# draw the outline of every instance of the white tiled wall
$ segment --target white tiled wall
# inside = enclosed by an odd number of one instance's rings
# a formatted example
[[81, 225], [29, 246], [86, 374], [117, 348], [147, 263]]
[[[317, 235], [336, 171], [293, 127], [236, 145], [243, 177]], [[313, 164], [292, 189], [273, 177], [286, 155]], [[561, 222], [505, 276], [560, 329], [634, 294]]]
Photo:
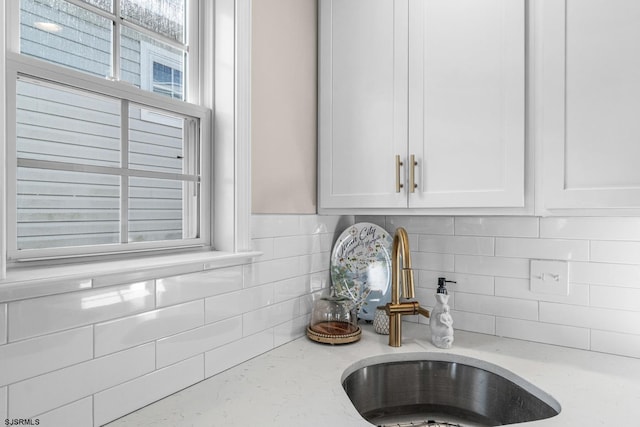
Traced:
[[32, 377], [86, 361], [93, 358], [93, 333], [91, 325], [11, 343], [0, 347], [0, 359], [3, 363], [0, 372], [0, 384], [10, 384], [23, 379]]
[[70, 288], [68, 293], [25, 299], [17, 299], [0, 303], [0, 424], [7, 418], [35, 418], [44, 427], [66, 425], [99, 426], [154, 401], [303, 335], [314, 297], [329, 285], [329, 259], [333, 241], [355, 219], [351, 217], [304, 215], [257, 215], [252, 218], [253, 247], [265, 254], [250, 264], [214, 269], [202, 264], [203, 271], [192, 273], [194, 266], [172, 268], [175, 277], [154, 277], [148, 273], [134, 278], [142, 281], [123, 283], [123, 275], [95, 278], [90, 289]]
[[[369, 221], [381, 225], [391, 232], [398, 226], [404, 226], [410, 234], [414, 267], [419, 271], [417, 296], [426, 306], [432, 306], [438, 275], [459, 282], [450, 286], [454, 328], [640, 358], [640, 218], [571, 217], [567, 218], [503, 217], [356, 217], [356, 221]], [[569, 295], [563, 296], [530, 292], [529, 284], [529, 265], [531, 259], [567, 260], [569, 267]]]
[[164, 368], [156, 370], [148, 374], [99, 392], [94, 395], [94, 425], [102, 425], [122, 415], [133, 411], [176, 391], [184, 388], [204, 379], [203, 363], [204, 354], [199, 355]]
[[86, 325], [155, 308], [155, 294], [153, 281], [144, 282], [56, 295], [12, 302], [8, 304], [8, 334], [10, 342], [67, 329]]

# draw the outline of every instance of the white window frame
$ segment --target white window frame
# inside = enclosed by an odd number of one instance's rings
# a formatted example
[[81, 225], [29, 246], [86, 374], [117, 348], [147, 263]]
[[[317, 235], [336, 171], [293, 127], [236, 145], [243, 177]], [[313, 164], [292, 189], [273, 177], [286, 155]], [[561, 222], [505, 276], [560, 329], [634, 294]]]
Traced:
[[[213, 110], [210, 134], [216, 139], [209, 158], [203, 160], [203, 164], [213, 166], [214, 173], [209, 207], [212, 213], [211, 223], [211, 248], [215, 250], [208, 257], [210, 266], [223, 265], [228, 259], [252, 256], [250, 225], [251, 212], [250, 207], [251, 192], [250, 179], [251, 160], [250, 137], [250, 115], [251, 0], [200, 1], [200, 14], [201, 42], [198, 47], [201, 60], [197, 71], [191, 67], [188, 78], [194, 79], [193, 74], [198, 74], [201, 83], [199, 93], [189, 95], [189, 99]], [[9, 293], [13, 288], [12, 281], [19, 280], [15, 285], [26, 283], [32, 276], [34, 281], [43, 276], [33, 269], [27, 275], [7, 268], [6, 239], [0, 237], [0, 283]], [[0, 31], [0, 135], [5, 135], [6, 121], [5, 51], [8, 44], [5, 31]], [[0, 172], [0, 236], [6, 236], [6, 175]], [[67, 274], [83, 274], [84, 268], [80, 265], [68, 264]], [[0, 138], [0, 164], [6, 165], [5, 146], [6, 138]], [[41, 295], [38, 291], [30, 291], [21, 287], [21, 297]], [[7, 11], [0, 6], [0, 22], [7, 22]], [[166, 261], [163, 257], [157, 259], [163, 266]], [[153, 257], [145, 264], [151, 266]], [[9, 2], [3, 2], [7, 8]]]
[[[19, 74], [56, 83], [150, 107], [195, 117], [200, 120], [202, 133], [198, 139], [202, 142], [200, 159], [207, 159], [210, 140], [208, 132], [210, 128], [208, 109], [143, 90], [132, 89], [130, 83], [122, 83], [118, 81], [120, 69], [119, 37], [121, 25], [130, 25], [136, 30], [153, 37], [155, 34], [138, 26], [124, 23], [115, 18], [112, 44], [113, 58], [112, 78], [106, 81], [91, 75], [27, 56], [19, 54], [20, 42], [19, 37], [20, 13], [19, 0], [7, 6], [8, 14], [9, 42], [7, 55], [6, 95], [7, 109], [7, 177], [16, 177], [16, 163], [11, 159], [16, 159], [15, 143], [16, 139], [16, 120], [15, 116], [16, 102], [16, 79]], [[196, 239], [128, 243], [126, 235], [121, 237], [121, 243], [112, 245], [78, 246], [21, 250], [17, 250], [17, 221], [15, 216], [16, 206], [16, 181], [8, 178], [6, 200], [8, 209], [6, 218], [7, 256], [9, 263], [17, 261], [64, 258], [72, 256], [80, 256], [190, 247], [199, 247], [210, 246], [210, 210], [206, 209], [210, 205], [208, 200], [210, 180], [208, 176], [202, 176], [199, 190], [201, 198], [198, 214], [183, 210], [183, 215], [191, 215], [200, 219], [196, 227], [201, 231]], [[197, 48], [198, 33], [191, 30], [200, 27], [201, 23], [198, 19], [198, 0], [188, 0], [186, 13], [190, 23], [196, 24], [187, 26], [188, 32], [185, 36], [188, 51], [191, 40]], [[200, 50], [195, 50], [193, 55], [188, 55], [188, 63], [184, 65], [187, 70], [198, 70]], [[121, 207], [121, 233], [126, 233], [126, 205]], [[89, 6], [96, 14], [114, 18], [111, 13]], [[190, 99], [198, 99], [196, 90], [190, 89], [183, 94]], [[192, 84], [186, 86], [192, 88], [200, 83], [197, 73], [188, 72], [194, 79]], [[120, 191], [127, 191], [128, 176], [125, 176]], [[211, 169], [197, 164], [197, 170], [207, 173]], [[64, 0], [70, 3], [87, 7], [83, 3], [76, 0]], [[127, 129], [123, 118], [123, 129]], [[160, 38], [164, 42], [168, 41]]]
[[[200, 171], [203, 175], [201, 179], [199, 223], [200, 231], [198, 238], [166, 241], [156, 241], [127, 243], [127, 207], [122, 205], [120, 215], [122, 234], [120, 244], [106, 245], [60, 247], [44, 249], [33, 249], [17, 250], [16, 190], [16, 180], [10, 177], [16, 177], [17, 166], [40, 167], [44, 169], [71, 170], [79, 172], [100, 173], [122, 176], [121, 192], [127, 191], [128, 176], [138, 176], [150, 178], [170, 178], [169, 174], [149, 171], [131, 171], [125, 167], [117, 168], [64, 164], [49, 161], [16, 159], [16, 83], [19, 75], [91, 92], [124, 101], [122, 105], [131, 103], [155, 109], [164, 110], [173, 115], [177, 114], [198, 119], [201, 125], [201, 135], [193, 140], [209, 141], [210, 116], [209, 109], [140, 90], [133, 90], [129, 87], [122, 87], [121, 83], [100, 79], [83, 73], [46, 64], [39, 60], [10, 52], [7, 56], [6, 76], [7, 84], [7, 136], [7, 222], [7, 253], [9, 262], [40, 259], [61, 258], [73, 256], [128, 252], [203, 246], [209, 246], [209, 211], [203, 207], [208, 205], [208, 196], [210, 192], [208, 172], [209, 168], [193, 163], [197, 158], [208, 158], [210, 144], [206, 143], [201, 144], [201, 155], [190, 156], [191, 164], [184, 173], [192, 174], [188, 170]], [[121, 149], [124, 156], [128, 152], [127, 135], [123, 132]], [[175, 175], [174, 179], [189, 180], [188, 175]], [[122, 121], [128, 120], [128, 111], [122, 111]], [[182, 215], [195, 217], [194, 212], [186, 212]], [[186, 125], [185, 132], [195, 132]], [[185, 150], [194, 150], [189, 147], [185, 140]], [[185, 198], [188, 193], [183, 192]]]

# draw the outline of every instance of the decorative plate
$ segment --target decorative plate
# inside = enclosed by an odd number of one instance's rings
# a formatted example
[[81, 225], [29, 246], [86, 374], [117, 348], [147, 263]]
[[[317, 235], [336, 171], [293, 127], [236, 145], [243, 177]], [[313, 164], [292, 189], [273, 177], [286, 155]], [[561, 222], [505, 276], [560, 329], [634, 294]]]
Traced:
[[333, 249], [331, 260], [331, 279], [337, 295], [345, 296], [351, 299], [358, 310], [358, 318], [372, 322], [377, 306], [383, 305], [390, 301], [391, 287], [391, 254], [393, 241], [390, 235], [383, 229], [377, 225], [370, 223], [357, 223], [346, 229], [339, 237]]

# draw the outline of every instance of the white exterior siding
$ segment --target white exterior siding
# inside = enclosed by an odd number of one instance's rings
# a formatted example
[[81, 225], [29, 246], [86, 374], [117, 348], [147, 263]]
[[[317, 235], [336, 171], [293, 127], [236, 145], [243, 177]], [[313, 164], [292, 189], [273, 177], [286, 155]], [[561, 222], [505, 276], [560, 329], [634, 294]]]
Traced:
[[[118, 177], [87, 173], [27, 168], [20, 167], [18, 171], [17, 202], [17, 233], [19, 249], [27, 249], [95, 244], [120, 243], [120, 181]], [[24, 81], [18, 83], [17, 136], [17, 154], [19, 158], [91, 165], [118, 167], [121, 161], [120, 146], [120, 103], [109, 99]], [[182, 182], [147, 178], [129, 178], [129, 241], [173, 240], [182, 238], [183, 205], [182, 200], [183, 193]], [[156, 119], [149, 121], [142, 118], [143, 108], [133, 107], [129, 119], [129, 168], [174, 173], [182, 173], [183, 137], [182, 127], [176, 127], [174, 123], [162, 124]]]

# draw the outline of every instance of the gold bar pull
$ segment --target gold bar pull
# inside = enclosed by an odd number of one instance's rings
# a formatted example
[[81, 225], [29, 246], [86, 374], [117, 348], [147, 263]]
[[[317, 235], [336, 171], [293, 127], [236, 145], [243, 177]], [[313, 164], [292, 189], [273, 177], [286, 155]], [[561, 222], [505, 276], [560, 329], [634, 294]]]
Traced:
[[401, 181], [401, 175], [400, 170], [403, 165], [403, 163], [400, 159], [400, 155], [396, 155], [395, 157], [396, 169], [396, 193], [400, 193], [400, 192], [403, 187], [403, 185]]
[[417, 188], [417, 184], [415, 182], [415, 167], [418, 163], [415, 159], [415, 155], [412, 154], [410, 157], [409, 181], [409, 190], [410, 194], [415, 192], [415, 188]]

